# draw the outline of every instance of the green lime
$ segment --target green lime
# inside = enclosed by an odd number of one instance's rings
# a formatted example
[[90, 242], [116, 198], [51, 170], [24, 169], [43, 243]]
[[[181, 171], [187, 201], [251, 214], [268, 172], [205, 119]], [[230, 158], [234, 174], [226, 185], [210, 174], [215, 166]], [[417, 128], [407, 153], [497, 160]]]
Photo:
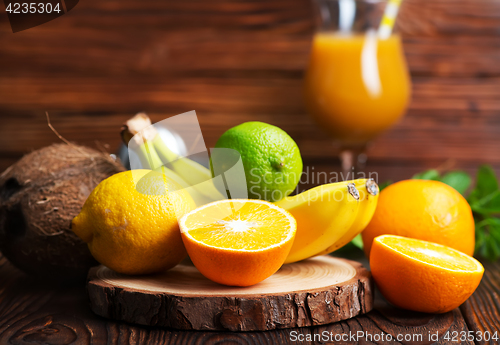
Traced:
[[240, 153], [245, 173], [249, 198], [266, 200], [273, 202], [280, 200], [291, 193], [296, 187], [300, 179], [303, 166], [299, 148], [293, 139], [283, 130], [275, 126], [260, 122], [246, 122], [228, 130], [220, 137], [215, 146], [217, 148], [227, 148], [236, 150]]

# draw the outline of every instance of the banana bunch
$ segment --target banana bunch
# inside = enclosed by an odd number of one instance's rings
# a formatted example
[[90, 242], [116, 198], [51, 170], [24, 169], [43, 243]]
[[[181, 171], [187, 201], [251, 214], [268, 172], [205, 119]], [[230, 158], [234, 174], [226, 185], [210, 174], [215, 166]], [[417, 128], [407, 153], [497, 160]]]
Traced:
[[378, 185], [371, 179], [360, 179], [322, 185], [306, 191], [300, 194], [280, 200], [275, 204], [289, 211], [295, 218], [297, 222], [297, 230], [294, 243], [285, 263], [291, 263], [319, 255], [331, 253], [348, 243], [366, 227], [372, 218], [377, 204], [379, 191]]
[[134, 151], [138, 156], [141, 162], [142, 167], [158, 171], [164, 174], [175, 181], [190, 194], [197, 206], [203, 205], [213, 201], [227, 199], [216, 187], [213, 182], [211, 171], [202, 165], [188, 158], [181, 157], [169, 149], [155, 129], [151, 124], [149, 117], [143, 113], [139, 113], [127, 121], [123, 127], [121, 132], [123, 143], [128, 144], [130, 140], [134, 140]]

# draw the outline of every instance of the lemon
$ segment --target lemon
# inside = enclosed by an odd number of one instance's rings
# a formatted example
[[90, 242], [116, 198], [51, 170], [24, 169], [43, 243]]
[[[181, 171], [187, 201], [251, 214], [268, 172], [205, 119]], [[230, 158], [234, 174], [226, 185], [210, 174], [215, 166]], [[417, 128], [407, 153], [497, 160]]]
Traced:
[[146, 274], [169, 269], [179, 263], [187, 254], [181, 238], [178, 221], [181, 216], [195, 208], [195, 204], [190, 195], [175, 182], [163, 174], [149, 170], [134, 170], [116, 174], [101, 182], [93, 191], [85, 203], [80, 213], [72, 220], [72, 230], [87, 243], [91, 253], [98, 262], [120, 273], [129, 274]]
[[228, 130], [220, 137], [215, 146], [217, 148], [226, 148], [235, 150], [240, 153], [245, 172], [248, 192], [248, 197], [252, 199], [260, 199], [274, 202], [280, 200], [290, 194], [295, 188], [299, 182], [303, 166], [299, 148], [292, 138], [283, 130], [275, 126], [260, 122], [246, 122]]

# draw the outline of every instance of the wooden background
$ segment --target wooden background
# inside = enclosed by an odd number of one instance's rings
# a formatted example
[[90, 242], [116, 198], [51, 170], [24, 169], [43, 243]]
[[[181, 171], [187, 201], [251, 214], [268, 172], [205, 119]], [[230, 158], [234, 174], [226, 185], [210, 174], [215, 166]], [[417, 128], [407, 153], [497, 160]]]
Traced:
[[[280, 126], [296, 140], [304, 156], [305, 164], [320, 170], [338, 169], [337, 149], [306, 115], [301, 99], [301, 82], [309, 51], [313, 30], [311, 0], [208, 1], [200, 0], [167, 1], [163, 0], [82, 0], [70, 13], [44, 25], [15, 34], [11, 32], [5, 12], [0, 13], [0, 172], [28, 151], [59, 141], [47, 127], [44, 112], [49, 110], [54, 127], [69, 140], [95, 147], [96, 140], [106, 145], [111, 153], [119, 146], [119, 126], [137, 111], [146, 110], [155, 121], [193, 109], [197, 111], [207, 146], [211, 147], [227, 128], [247, 120], [260, 120]], [[474, 171], [480, 163], [490, 163], [500, 172], [500, 2], [493, 0], [405, 0], [398, 23], [413, 79], [413, 99], [407, 115], [401, 123], [377, 139], [370, 148], [367, 170], [379, 172], [379, 180], [406, 178], [420, 170], [452, 163], [454, 167]]]

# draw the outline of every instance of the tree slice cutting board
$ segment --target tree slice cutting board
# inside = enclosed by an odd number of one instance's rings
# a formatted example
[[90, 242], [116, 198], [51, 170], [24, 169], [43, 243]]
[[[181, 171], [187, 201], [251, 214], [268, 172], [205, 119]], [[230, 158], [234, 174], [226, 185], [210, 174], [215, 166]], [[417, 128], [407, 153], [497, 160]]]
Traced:
[[357, 262], [326, 256], [320, 256], [300, 262], [285, 265], [276, 273], [261, 283], [248, 287], [232, 287], [220, 285], [207, 279], [189, 262], [183, 262], [172, 269], [160, 274], [144, 276], [128, 276], [119, 274], [103, 266], [93, 268], [90, 272], [87, 286], [91, 307], [96, 314], [113, 319], [151, 326], [164, 326], [182, 330], [206, 330], [261, 331], [283, 328], [301, 327], [326, 324], [343, 320], [368, 312], [373, 308], [373, 284], [370, 272]]

